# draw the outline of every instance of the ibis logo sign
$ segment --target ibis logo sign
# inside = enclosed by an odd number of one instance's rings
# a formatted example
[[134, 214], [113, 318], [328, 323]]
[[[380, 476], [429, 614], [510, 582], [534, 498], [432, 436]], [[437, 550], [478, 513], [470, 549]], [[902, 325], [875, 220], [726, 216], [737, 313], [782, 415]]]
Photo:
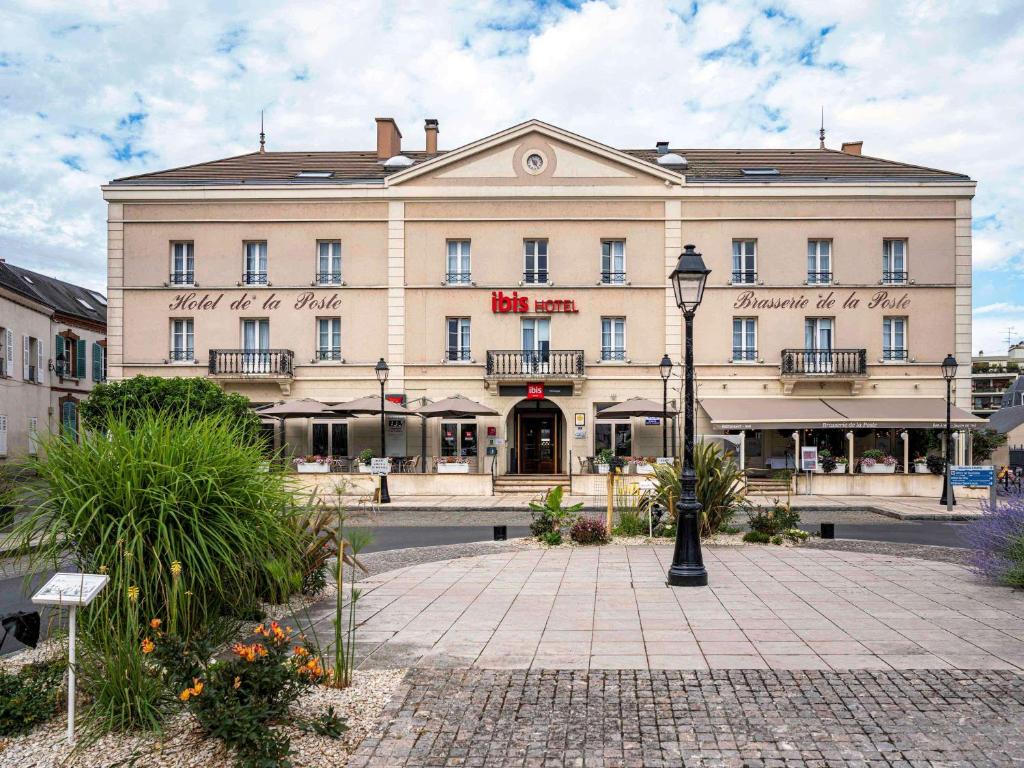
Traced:
[[[501, 291], [492, 291], [491, 296], [491, 308], [493, 313], [505, 314], [510, 313], [526, 313], [531, 312], [531, 303], [528, 296], [520, 296], [517, 291], [513, 291], [510, 296]], [[532, 305], [532, 312], [539, 313], [575, 313], [579, 312], [574, 299], [534, 299]]]

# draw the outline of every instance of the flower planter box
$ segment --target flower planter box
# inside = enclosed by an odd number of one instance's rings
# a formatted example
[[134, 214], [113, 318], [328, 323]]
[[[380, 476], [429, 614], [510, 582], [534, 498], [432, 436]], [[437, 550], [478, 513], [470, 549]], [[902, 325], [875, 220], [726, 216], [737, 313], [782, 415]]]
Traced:
[[440, 474], [458, 474], [456, 473], [467, 474], [469, 471], [469, 463], [442, 463], [437, 465], [437, 472]]
[[325, 473], [329, 473], [330, 469], [329, 464], [324, 464], [313, 462], [306, 463], [304, 462], [296, 464], [296, 469], [298, 473], [302, 474]]
[[610, 464], [596, 464], [598, 474], [610, 474]]
[[358, 472], [364, 474], [370, 474], [372, 471], [372, 465], [368, 464], [358, 463]]
[[822, 467], [820, 462], [817, 470], [815, 470], [815, 474], [833, 474], [831, 475], [845, 474], [847, 465], [845, 462], [836, 462], [836, 466], [830, 473], [825, 471]]
[[927, 474], [931, 470], [929, 470], [926, 462], [916, 462], [913, 464], [914, 472], [918, 474]]
[[896, 465], [886, 465], [882, 463], [877, 463], [871, 466], [861, 466], [861, 472], [864, 474], [895, 474]]

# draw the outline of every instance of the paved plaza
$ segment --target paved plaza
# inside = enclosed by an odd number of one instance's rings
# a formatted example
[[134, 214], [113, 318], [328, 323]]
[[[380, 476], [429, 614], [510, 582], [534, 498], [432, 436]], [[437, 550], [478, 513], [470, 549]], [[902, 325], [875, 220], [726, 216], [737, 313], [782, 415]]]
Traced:
[[506, 553], [421, 564], [369, 577], [360, 584], [365, 589], [358, 610], [363, 667], [472, 667], [490, 669], [770, 669], [777, 670], [934, 669], [1024, 669], [1024, 601], [1018, 591], [985, 583], [961, 565], [860, 552], [766, 546], [706, 548], [709, 588], [669, 588], [664, 584], [672, 547], [664, 545], [545, 549], [510, 546]]

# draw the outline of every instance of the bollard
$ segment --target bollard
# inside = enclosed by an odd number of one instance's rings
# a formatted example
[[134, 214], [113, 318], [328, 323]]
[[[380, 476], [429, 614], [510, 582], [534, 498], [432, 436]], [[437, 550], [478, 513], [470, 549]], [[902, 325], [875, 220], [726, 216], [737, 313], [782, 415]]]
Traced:
[[820, 523], [820, 539], [835, 539], [835, 523]]
[[503, 541], [507, 540], [507, 526], [503, 525], [497, 525], [493, 527], [493, 541]]

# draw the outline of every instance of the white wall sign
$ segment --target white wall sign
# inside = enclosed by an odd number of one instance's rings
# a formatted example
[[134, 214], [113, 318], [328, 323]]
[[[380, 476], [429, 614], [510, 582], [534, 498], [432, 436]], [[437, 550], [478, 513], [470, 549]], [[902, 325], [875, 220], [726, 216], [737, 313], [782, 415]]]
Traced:
[[371, 458], [371, 474], [376, 475], [387, 475], [390, 471], [390, 460], [387, 458]]
[[818, 467], [818, 450], [816, 446], [801, 446], [800, 459], [800, 468], [802, 471], [811, 472], [817, 471]]

